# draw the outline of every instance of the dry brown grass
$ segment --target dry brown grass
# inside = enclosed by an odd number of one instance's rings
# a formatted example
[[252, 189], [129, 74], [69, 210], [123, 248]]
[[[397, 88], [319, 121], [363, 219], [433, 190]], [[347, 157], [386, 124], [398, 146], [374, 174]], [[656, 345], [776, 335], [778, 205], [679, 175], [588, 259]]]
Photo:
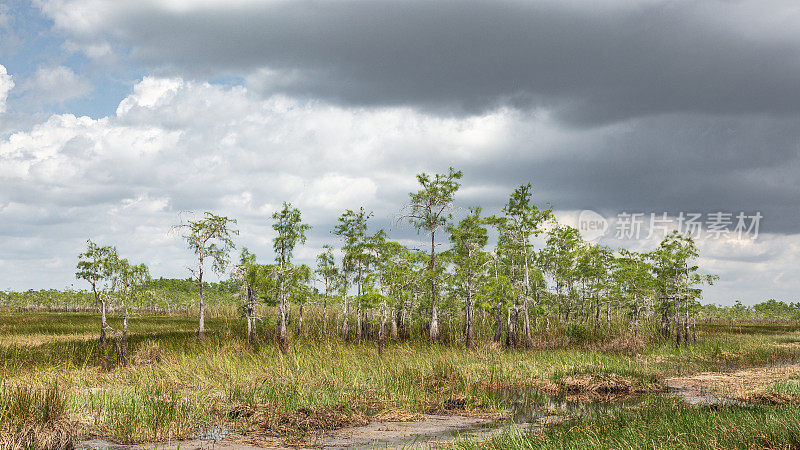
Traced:
[[585, 395], [605, 397], [622, 396], [647, 393], [659, 392], [663, 390], [662, 386], [658, 384], [643, 384], [632, 377], [610, 373], [606, 374], [581, 374], [564, 377], [556, 385], [558, 394], [579, 395]]
[[636, 355], [641, 353], [645, 346], [644, 340], [632, 332], [625, 331], [609, 336], [608, 339], [593, 339], [580, 342], [570, 335], [562, 333], [540, 333], [533, 336], [531, 342], [531, 349], [547, 350], [571, 348], [592, 351], [599, 351], [613, 353], [620, 353], [628, 355]]
[[69, 449], [73, 448], [73, 442], [76, 436], [76, 426], [68, 421], [60, 421], [54, 423], [43, 425], [37, 424], [25, 425], [17, 427], [7, 427], [0, 431], [0, 450], [46, 450]]
[[369, 423], [369, 418], [363, 413], [346, 409], [342, 407], [300, 407], [289, 413], [280, 413], [267, 406], [254, 408], [248, 405], [238, 404], [240, 405], [226, 405], [221, 413], [233, 424], [247, 424], [247, 436], [265, 436], [270, 437], [321, 432], [347, 427], [364, 425]]
[[800, 378], [800, 364], [783, 366], [750, 368], [731, 372], [707, 372], [689, 376], [670, 378], [666, 380], [668, 386], [695, 392], [701, 395], [711, 395], [751, 403], [778, 404], [785, 404], [799, 402], [800, 398], [786, 393], [771, 392], [767, 389], [775, 383]]
[[636, 355], [641, 353], [644, 347], [644, 343], [642, 339], [632, 333], [625, 333], [613, 337], [610, 341], [600, 344], [599, 349], [604, 352], [614, 352], [623, 353], [629, 355]]
[[147, 341], [133, 352], [130, 358], [131, 365], [147, 365], [160, 363], [163, 357], [161, 349], [157, 341]]
[[34, 347], [46, 344], [65, 342], [98, 340], [97, 333], [92, 334], [88, 333], [56, 334], [40, 334], [23, 334], [13, 335], [15, 334], [0, 335], [0, 346], [11, 347]]

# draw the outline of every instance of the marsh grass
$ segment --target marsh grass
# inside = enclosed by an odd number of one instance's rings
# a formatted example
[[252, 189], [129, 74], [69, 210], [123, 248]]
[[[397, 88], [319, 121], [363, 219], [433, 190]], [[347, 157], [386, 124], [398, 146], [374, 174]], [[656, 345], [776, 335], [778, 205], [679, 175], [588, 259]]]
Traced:
[[783, 381], [779, 381], [766, 388], [766, 392], [771, 392], [779, 394], [789, 395], [795, 397], [800, 397], [800, 380], [787, 380]]
[[81, 409], [85, 411], [93, 418], [95, 427], [119, 442], [148, 440], [153, 441], [165, 441], [186, 435], [206, 421], [206, 416], [196, 414], [202, 409], [192, 404], [192, 397], [179, 397], [177, 391], [156, 389], [143, 391], [136, 389], [124, 389], [113, 392], [102, 391], [81, 397]]
[[73, 429], [67, 422], [67, 399], [58, 384], [52, 384], [42, 388], [26, 386], [8, 386], [4, 384], [0, 388], [0, 449], [40, 449], [66, 448], [70, 446], [74, 436]]
[[517, 431], [508, 431], [484, 443], [467, 440], [457, 441], [452, 447], [466, 449], [481, 448], [530, 449], [726, 449], [773, 448], [797, 448], [800, 443], [800, 409], [793, 407], [756, 406], [750, 407], [729, 406], [721, 407], [692, 407], [677, 399], [653, 397], [635, 406], [592, 421], [575, 420], [547, 428], [537, 433]]
[[[200, 346], [194, 339], [195, 318], [179, 316], [144, 316], [131, 319], [129, 342], [131, 365], [124, 369], [116, 366], [113, 347], [99, 348], [96, 339], [36, 340], [41, 336], [93, 335], [99, 323], [97, 315], [81, 313], [0, 313], [0, 329], [11, 336], [31, 338], [25, 345], [0, 342], [0, 367], [9, 385], [45, 386], [56, 378], [67, 399], [66, 411], [82, 435], [101, 435], [123, 442], [151, 442], [191, 437], [206, 427], [221, 426], [240, 433], [286, 436], [362, 422], [370, 417], [413, 417], [425, 412], [504, 413], [509, 406], [498, 392], [507, 389], [542, 391], [564, 389], [568, 377], [588, 376], [590, 380], [613, 381], [637, 390], [655, 386], [663, 376], [790, 361], [800, 359], [800, 347], [775, 345], [778, 339], [800, 339], [800, 328], [771, 325], [761, 334], [758, 327], [740, 327], [738, 333], [726, 333], [718, 326], [700, 327], [697, 343], [680, 349], [650, 333], [632, 340], [623, 324], [599, 330], [574, 327], [536, 331], [536, 349], [503, 349], [490, 343], [490, 323], [475, 331], [483, 338], [475, 348], [466, 350], [453, 334], [447, 344], [429, 345], [416, 338], [389, 344], [381, 357], [374, 341], [345, 343], [335, 335], [319, 340], [319, 322], [311, 310], [306, 317], [304, 339], [293, 338], [289, 353], [282, 354], [274, 343], [275, 324], [269, 321], [258, 324], [259, 341], [253, 348], [244, 345], [244, 320], [219, 316], [207, 319], [207, 341]], [[119, 327], [118, 318], [111, 318], [111, 327]]]

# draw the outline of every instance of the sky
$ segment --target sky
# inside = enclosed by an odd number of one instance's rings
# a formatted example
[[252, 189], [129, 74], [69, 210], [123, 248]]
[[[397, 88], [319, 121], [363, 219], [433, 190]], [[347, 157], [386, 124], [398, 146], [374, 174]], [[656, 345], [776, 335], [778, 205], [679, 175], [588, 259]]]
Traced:
[[188, 278], [192, 255], [171, 226], [208, 210], [238, 219], [238, 242], [266, 261], [273, 259], [271, 215], [286, 200], [297, 206], [312, 227], [307, 244], [297, 251], [298, 261], [311, 264], [324, 244], [339, 244], [330, 232], [342, 211], [362, 207], [375, 213], [371, 224], [412, 247], [423, 238], [398, 218], [420, 172], [442, 173], [452, 166], [465, 172], [456, 200], [455, 217], [477, 204], [489, 213], [499, 212], [514, 187], [531, 182], [536, 203], [552, 207], [562, 222], [581, 228], [587, 239], [617, 248], [651, 251], [671, 225], [696, 234], [702, 271], [720, 276], [716, 285], [705, 288], [704, 303], [800, 301], [800, 101], [800, 5], [790, 0], [175, 0], [0, 0], [0, 289], [87, 288], [74, 279], [76, 259], [87, 239], [116, 246], [130, 261], [147, 263], [155, 276]]

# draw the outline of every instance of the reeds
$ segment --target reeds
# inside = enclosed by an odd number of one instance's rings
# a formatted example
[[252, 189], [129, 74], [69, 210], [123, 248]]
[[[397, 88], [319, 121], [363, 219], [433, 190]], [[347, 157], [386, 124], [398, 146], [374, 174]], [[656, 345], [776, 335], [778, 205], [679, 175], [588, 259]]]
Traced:
[[70, 448], [74, 436], [73, 429], [66, 421], [67, 399], [57, 384], [52, 384], [42, 388], [25, 386], [8, 386], [4, 384], [0, 389], [0, 449], [49, 449]]
[[591, 421], [576, 420], [546, 428], [537, 433], [518, 431], [506, 432], [484, 443], [467, 440], [456, 442], [453, 447], [462, 449], [483, 448], [524, 449], [719, 449], [754, 449], [758, 448], [791, 449], [800, 446], [800, 409], [793, 407], [741, 406], [705, 407], [700, 408], [690, 406], [677, 399], [661, 398], [652, 398], [629, 409], [624, 409], [608, 416]]

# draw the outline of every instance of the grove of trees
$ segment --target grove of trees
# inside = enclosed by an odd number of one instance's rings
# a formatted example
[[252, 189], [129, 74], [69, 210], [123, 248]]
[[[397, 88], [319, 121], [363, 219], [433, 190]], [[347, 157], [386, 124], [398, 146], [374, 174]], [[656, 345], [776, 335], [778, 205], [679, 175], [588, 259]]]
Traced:
[[[162, 313], [190, 309], [198, 313], [197, 340], [205, 337], [205, 309], [208, 304], [235, 303], [245, 321], [246, 342], [252, 344], [258, 339], [256, 331], [266, 312], [277, 310], [277, 343], [285, 353], [293, 336], [303, 337], [303, 314], [312, 303], [321, 316], [320, 339], [337, 333], [344, 341], [374, 339], [382, 352], [388, 342], [420, 336], [431, 342], [441, 342], [443, 325], [448, 340], [458, 339], [467, 347], [474, 345], [476, 317], [493, 328], [493, 341], [511, 347], [531, 347], [536, 331], [575, 325], [596, 329], [623, 322], [637, 335], [646, 323], [677, 344], [691, 342], [697, 313], [709, 311], [699, 303], [703, 285], [713, 283], [716, 277], [701, 274], [697, 265], [698, 251], [692, 239], [674, 232], [666, 236], [657, 248], [649, 252], [618, 250], [584, 241], [577, 229], [557, 222], [551, 210], [535, 203], [530, 183], [514, 189], [499, 214], [486, 216], [478, 205], [457, 211], [455, 206], [462, 173], [451, 168], [446, 174], [418, 174], [419, 190], [410, 193], [408, 203], [399, 210], [398, 221], [412, 225], [428, 243], [416, 249], [391, 239], [386, 230], [370, 227], [372, 213], [361, 207], [343, 212], [331, 232], [338, 239], [339, 247], [326, 245], [317, 257], [315, 269], [294, 261], [310, 230], [299, 209], [286, 202], [272, 217], [274, 263], [261, 263], [255, 253], [245, 248], [234, 257], [235, 220], [209, 212], [198, 219], [175, 226], [196, 258], [188, 280], [150, 279], [146, 265], [133, 265], [118, 256], [116, 249], [89, 241], [78, 262], [76, 277], [89, 285], [89, 292], [69, 291], [72, 305], [94, 304], [100, 312], [100, 345], [106, 345], [110, 330], [106, 317], [110, 309], [125, 316], [123, 330], [114, 330], [120, 345], [120, 360], [124, 364], [129, 309], [151, 307]], [[0, 293], [0, 301], [20, 308], [38, 305], [29, 297], [47, 295], [31, 291], [26, 294]], [[210, 269], [230, 277], [222, 282], [209, 284], [203, 276]], [[768, 305], [786, 316], [797, 317], [797, 305]]]

